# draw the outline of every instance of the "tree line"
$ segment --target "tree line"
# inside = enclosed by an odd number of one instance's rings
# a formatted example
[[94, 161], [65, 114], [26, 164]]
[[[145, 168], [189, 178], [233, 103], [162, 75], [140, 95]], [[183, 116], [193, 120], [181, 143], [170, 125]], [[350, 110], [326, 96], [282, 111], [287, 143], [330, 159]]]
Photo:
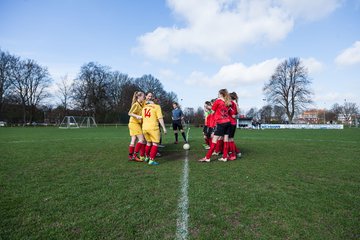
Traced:
[[[75, 79], [71, 83], [66, 75], [61, 77], [61, 81], [57, 85], [58, 92], [53, 96], [49, 93], [49, 89], [54, 83], [46, 67], [40, 65], [32, 59], [22, 59], [0, 49], [0, 121], [4, 120], [10, 123], [21, 124], [32, 123], [33, 121], [59, 124], [65, 115], [82, 116], [92, 116], [100, 123], [127, 123], [129, 118], [127, 114], [131, 104], [132, 96], [135, 91], [152, 92], [157, 98], [163, 110], [166, 123], [171, 121], [172, 102], [177, 101], [177, 95], [173, 92], [166, 92], [160, 80], [151, 75], [144, 75], [138, 78], [134, 78], [118, 71], [112, 71], [110, 67], [94, 62], [85, 63], [81, 68]], [[246, 117], [250, 117], [265, 123], [278, 123], [287, 122], [292, 123], [295, 115], [306, 109], [312, 102], [313, 94], [310, 88], [311, 82], [306, 68], [299, 58], [290, 58], [281, 62], [276, 68], [269, 80], [264, 84], [263, 91], [267, 104], [259, 110], [252, 108], [246, 113]], [[323, 113], [324, 120], [336, 122], [340, 116], [347, 122], [355, 115], [359, 114], [359, 107], [354, 103], [346, 102], [342, 105], [337, 103]], [[203, 125], [203, 108], [196, 109], [189, 108], [185, 110], [187, 120], [196, 125]], [[46, 104], [46, 99], [57, 97], [60, 101], [60, 105]]]
[[[173, 92], [166, 92], [160, 80], [151, 75], [144, 75], [138, 78], [134, 78], [118, 71], [112, 71], [110, 67], [94, 62], [85, 63], [81, 68], [77, 76], [71, 83], [66, 75], [62, 77], [60, 83], [57, 84], [57, 93], [51, 95], [49, 91], [54, 82], [49, 73], [47, 67], [42, 66], [32, 59], [23, 59], [0, 49], [0, 120], [4, 120], [9, 123], [22, 124], [37, 122], [59, 123], [65, 115], [86, 116], [92, 116], [100, 123], [128, 123], [128, 111], [131, 105], [132, 98], [134, 91], [152, 92], [160, 103], [164, 112], [165, 120], [170, 121], [171, 119], [172, 102], [177, 101], [177, 95]], [[55, 106], [52, 104], [46, 104], [46, 101], [56, 96], [61, 102]]]
[[[292, 123], [295, 116], [303, 111], [313, 104], [313, 93], [310, 87], [311, 83], [311, 80], [308, 74], [308, 70], [299, 58], [290, 58], [281, 62], [276, 68], [269, 81], [264, 84], [263, 90], [265, 97], [264, 101], [268, 103], [259, 110], [253, 108], [248, 111], [247, 116], [261, 121], [265, 123], [283, 123], [285, 122]], [[345, 102], [343, 105], [336, 103], [328, 110], [323, 109], [322, 116], [316, 116], [320, 119], [326, 120], [330, 122], [337, 122], [341, 118], [348, 123], [359, 115], [359, 109], [355, 103]]]

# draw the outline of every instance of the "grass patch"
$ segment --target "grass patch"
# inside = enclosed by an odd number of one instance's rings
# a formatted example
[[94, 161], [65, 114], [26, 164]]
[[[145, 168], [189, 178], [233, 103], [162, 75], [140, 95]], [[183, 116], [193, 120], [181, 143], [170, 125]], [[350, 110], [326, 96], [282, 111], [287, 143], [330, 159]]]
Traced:
[[[127, 127], [65, 130], [50, 128], [0, 128], [0, 235], [1, 239], [153, 239], [174, 239], [176, 231], [177, 206], [180, 195], [180, 183], [185, 153], [181, 144], [174, 146], [171, 132], [164, 138], [165, 148], [161, 149], [163, 157], [158, 158], [160, 166], [154, 167], [127, 161], [128, 132]], [[328, 130], [271, 130], [257, 131], [241, 130], [237, 132], [237, 143], [245, 154], [241, 160], [224, 163], [215, 160], [208, 164], [202, 164], [195, 161], [203, 156], [201, 129], [191, 128], [191, 149], [189, 153], [189, 239], [360, 239], [360, 129]]]

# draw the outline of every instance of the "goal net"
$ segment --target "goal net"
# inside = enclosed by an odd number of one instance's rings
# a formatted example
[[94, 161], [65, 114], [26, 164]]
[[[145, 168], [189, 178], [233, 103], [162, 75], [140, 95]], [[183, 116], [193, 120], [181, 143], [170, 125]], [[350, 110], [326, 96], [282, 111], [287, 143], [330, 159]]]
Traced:
[[97, 125], [95, 121], [94, 117], [82, 117], [80, 125], [81, 128], [86, 128], [97, 127]]
[[86, 128], [97, 127], [96, 121], [95, 121], [94, 117], [87, 117], [69, 116], [65, 116], [60, 125], [59, 128], [63, 129], [67, 129]]

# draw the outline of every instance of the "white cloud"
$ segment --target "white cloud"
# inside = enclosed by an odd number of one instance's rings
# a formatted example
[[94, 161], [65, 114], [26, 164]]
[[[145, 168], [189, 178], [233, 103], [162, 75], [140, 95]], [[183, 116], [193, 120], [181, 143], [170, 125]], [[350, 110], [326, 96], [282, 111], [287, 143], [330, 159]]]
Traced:
[[340, 6], [343, 0], [315, 0], [317, 1], [309, 0], [302, 1], [296, 0], [279, 0], [280, 3], [286, 12], [288, 12], [293, 18], [306, 20], [311, 21], [317, 20], [327, 16]]
[[295, 0], [195, 0], [168, 0], [168, 4], [172, 12], [184, 23], [184, 27], [158, 27], [154, 31], [146, 33], [138, 38], [139, 46], [135, 49], [148, 57], [156, 59], [176, 61], [177, 56], [182, 53], [196, 54], [206, 58], [210, 57], [222, 60], [229, 60], [232, 53], [252, 44], [259, 42], [276, 42], [285, 38], [289, 32], [293, 29], [294, 23], [297, 19], [317, 19], [325, 16], [332, 12], [338, 5], [340, 0], [299, 1]]
[[273, 59], [267, 60], [260, 63], [249, 66], [247, 66], [242, 63], [235, 63], [221, 67], [217, 73], [210, 77], [203, 73], [202, 72], [194, 71], [186, 81], [186, 83], [191, 85], [196, 84], [211, 87], [218, 86], [229, 87], [233, 87], [239, 85], [250, 85], [265, 81], [269, 79], [274, 72], [276, 66], [283, 60], [275, 58]]
[[324, 67], [323, 63], [322, 63], [314, 58], [302, 58], [301, 60], [306, 68], [308, 69], [309, 74], [314, 74], [318, 73], [322, 71]]
[[[242, 63], [235, 63], [223, 66], [219, 70], [219, 71], [212, 76], [209, 76], [202, 72], [198, 71], [193, 71], [190, 75], [186, 81], [187, 84], [194, 85], [200, 85], [210, 87], [220, 86], [229, 87], [233, 87], [239, 85], [253, 85], [258, 83], [262, 83], [270, 79], [276, 68], [285, 58], [274, 58], [249, 66], [247, 66]], [[308, 70], [309, 74], [319, 73], [323, 68], [323, 64], [314, 58], [301, 59], [303, 64]]]
[[360, 63], [360, 41], [356, 41], [351, 47], [344, 50], [337, 56], [335, 60], [336, 64], [340, 66], [344, 66], [358, 64]]
[[169, 69], [163, 69], [159, 70], [159, 78], [162, 79], [170, 80], [171, 79], [177, 78], [176, 74], [171, 70]]
[[316, 89], [317, 94], [315, 96], [313, 100], [314, 100], [314, 102], [318, 103], [319, 106], [324, 105], [329, 102], [333, 102], [338, 100], [341, 99], [343, 100], [345, 98], [340, 93], [336, 92], [328, 92], [324, 93], [323, 89]]

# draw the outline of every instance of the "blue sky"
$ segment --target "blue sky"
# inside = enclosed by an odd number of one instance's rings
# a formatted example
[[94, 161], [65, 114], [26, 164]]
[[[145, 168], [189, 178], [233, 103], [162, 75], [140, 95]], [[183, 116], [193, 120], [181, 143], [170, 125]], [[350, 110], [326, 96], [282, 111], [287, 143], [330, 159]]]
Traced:
[[[276, 65], [284, 59], [291, 57], [300, 57], [308, 69], [312, 83], [311, 87], [314, 93], [314, 107], [330, 108], [333, 103], [354, 102], [360, 107], [360, 0], [196, 0], [150, 0], [121, 1], [112, 0], [0, 0], [0, 48], [23, 58], [31, 58], [47, 68], [56, 83], [67, 74], [69, 82], [75, 77], [84, 63], [94, 61], [134, 77], [138, 77], [144, 74], [151, 74], [159, 79], [167, 91], [175, 91], [183, 107], [201, 107], [203, 102], [217, 96], [217, 91], [222, 87], [239, 94], [239, 104], [244, 113], [252, 107], [262, 108], [263, 102], [262, 87], [272, 74]], [[50, 89], [56, 93], [56, 84]]]

